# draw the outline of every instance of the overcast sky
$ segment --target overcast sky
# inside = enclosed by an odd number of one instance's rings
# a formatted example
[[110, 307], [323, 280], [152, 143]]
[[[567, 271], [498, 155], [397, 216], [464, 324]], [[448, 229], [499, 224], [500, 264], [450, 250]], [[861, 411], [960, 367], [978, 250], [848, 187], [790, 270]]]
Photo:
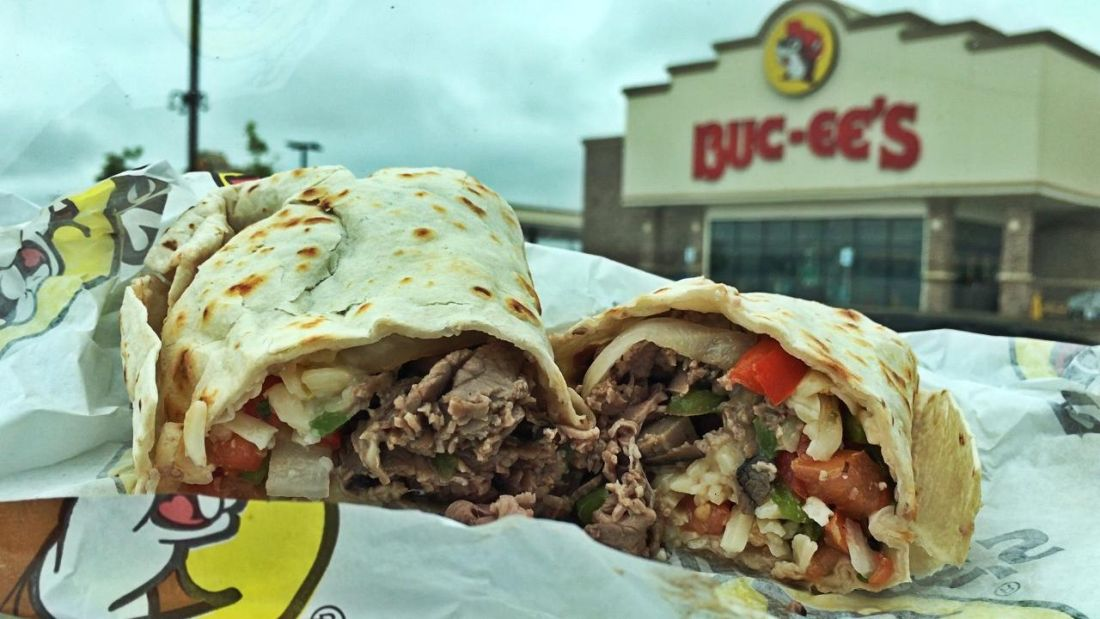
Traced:
[[[574, 0], [547, 2], [413, 1], [305, 3], [300, 0], [256, 0], [204, 4], [202, 83], [210, 108], [201, 115], [200, 147], [224, 151], [234, 163], [247, 161], [243, 125], [252, 118], [276, 157], [276, 170], [296, 166], [298, 154], [285, 148], [287, 139], [320, 141], [325, 151], [311, 155], [310, 164], [343, 164], [359, 175], [390, 165], [440, 165], [466, 169], [514, 202], [578, 208], [582, 197], [582, 138], [622, 133], [625, 105], [621, 87], [667, 80], [665, 65], [712, 58], [711, 42], [754, 35], [779, 0], [694, 1]], [[186, 117], [167, 109], [170, 92], [187, 88], [188, 0], [0, 2], [0, 189], [40, 203], [91, 185], [106, 152], [142, 145], [145, 162], [166, 159], [181, 170], [186, 160]], [[975, 19], [1008, 33], [1050, 28], [1093, 51], [1100, 51], [1100, 2], [1088, 0], [851, 0], [848, 4], [872, 14], [911, 10], [941, 23]]]

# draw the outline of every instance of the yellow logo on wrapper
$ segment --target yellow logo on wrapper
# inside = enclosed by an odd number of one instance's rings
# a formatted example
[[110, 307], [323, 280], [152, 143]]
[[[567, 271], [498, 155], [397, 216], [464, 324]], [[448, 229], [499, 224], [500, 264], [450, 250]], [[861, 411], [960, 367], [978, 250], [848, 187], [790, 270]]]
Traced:
[[795, 97], [808, 95], [822, 86], [830, 75], [836, 64], [838, 52], [838, 39], [831, 23], [817, 12], [799, 11], [785, 16], [774, 25], [765, 38], [763, 65], [765, 78], [772, 88], [783, 95]]
[[338, 507], [327, 503], [247, 501], [195, 495], [160, 495], [156, 496], [66, 500], [58, 517], [58, 527], [50, 534], [14, 589], [0, 599], [0, 610], [20, 614], [32, 611], [41, 617], [205, 617], [249, 619], [256, 617], [297, 617], [302, 613], [329, 563], [339, 530]]
[[235, 536], [223, 543], [199, 548], [190, 552], [185, 563], [185, 572], [197, 591], [213, 592], [236, 589], [241, 597], [237, 601], [208, 613], [205, 617], [231, 619], [249, 619], [255, 617], [295, 616], [303, 608], [327, 563], [335, 537], [335, 530], [328, 530], [326, 523], [330, 524], [327, 512], [337, 508], [321, 503], [282, 502], [254, 502], [249, 503], [241, 513], [239, 530]]
[[0, 354], [14, 342], [43, 333], [61, 320], [80, 291], [92, 288], [119, 274], [120, 269], [137, 270], [154, 238], [167, 197], [168, 185], [162, 180], [140, 175], [120, 175], [100, 182], [83, 192], [57, 201], [21, 229], [17, 242], [0, 251]]

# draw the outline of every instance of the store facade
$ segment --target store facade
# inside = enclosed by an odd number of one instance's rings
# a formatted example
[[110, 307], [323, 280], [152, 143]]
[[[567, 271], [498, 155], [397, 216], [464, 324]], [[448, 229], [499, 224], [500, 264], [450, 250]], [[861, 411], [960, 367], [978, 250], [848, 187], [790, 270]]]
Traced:
[[867, 16], [830, 0], [800, 0], [783, 5], [766, 20], [756, 37], [714, 44], [716, 59], [669, 67], [668, 83], [626, 88], [627, 120], [624, 136], [585, 140], [584, 249], [672, 277], [704, 274], [747, 290], [782, 292], [835, 304], [934, 311], [975, 310], [1026, 316], [1037, 292], [1052, 308], [1076, 291], [1100, 286], [1100, 58], [1049, 31], [1008, 37], [973, 21], [941, 26], [912, 13]]

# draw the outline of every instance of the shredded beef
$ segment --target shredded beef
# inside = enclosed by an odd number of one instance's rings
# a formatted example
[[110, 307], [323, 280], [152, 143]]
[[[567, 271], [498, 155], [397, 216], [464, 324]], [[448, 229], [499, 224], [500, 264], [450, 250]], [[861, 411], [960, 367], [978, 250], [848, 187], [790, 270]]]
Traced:
[[771, 491], [771, 483], [776, 478], [777, 470], [775, 466], [760, 456], [756, 456], [743, 463], [738, 469], [736, 475], [738, 482], [746, 494], [753, 502], [755, 507], [767, 501]]
[[468, 525], [477, 525], [486, 524], [509, 515], [534, 516], [534, 509], [536, 497], [533, 493], [524, 493], [517, 495], [502, 495], [492, 503], [486, 504], [477, 504], [467, 500], [458, 500], [449, 505], [445, 512], [445, 516]]
[[[511, 433], [531, 413], [537, 413], [531, 379], [520, 372], [526, 361], [521, 351], [507, 344], [496, 341], [476, 348], [453, 351], [434, 362], [424, 375], [401, 378], [377, 394], [378, 405], [367, 411], [369, 418], [358, 426], [353, 435], [353, 445], [366, 472], [384, 485], [399, 480], [411, 489], [444, 497], [490, 500], [500, 493], [549, 492], [566, 469], [556, 450], [560, 439], [552, 432], [533, 441], [507, 440]], [[360, 481], [363, 471], [351, 466], [343, 478]]]

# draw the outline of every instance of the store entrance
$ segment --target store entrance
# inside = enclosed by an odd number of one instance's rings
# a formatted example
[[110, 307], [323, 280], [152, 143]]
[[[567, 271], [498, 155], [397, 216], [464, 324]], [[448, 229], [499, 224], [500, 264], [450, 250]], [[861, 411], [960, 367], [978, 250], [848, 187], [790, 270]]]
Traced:
[[710, 274], [713, 279], [730, 284], [743, 291], [767, 291], [815, 300], [838, 306], [876, 307], [918, 309], [920, 293], [920, 273], [923, 232], [921, 218], [845, 219], [746, 221], [716, 221], [711, 224]]

